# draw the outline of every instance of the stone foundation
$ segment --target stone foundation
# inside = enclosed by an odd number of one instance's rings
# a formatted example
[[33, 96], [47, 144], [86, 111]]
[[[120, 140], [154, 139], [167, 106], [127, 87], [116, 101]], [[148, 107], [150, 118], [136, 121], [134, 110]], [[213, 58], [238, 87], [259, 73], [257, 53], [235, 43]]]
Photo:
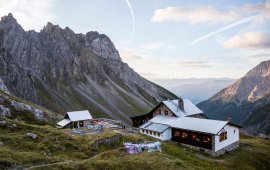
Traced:
[[235, 142], [217, 151], [210, 155], [217, 156], [221, 155], [227, 152], [229, 152], [239, 147], [239, 141]]
[[213, 156], [218, 156], [223, 154], [227, 152], [229, 152], [239, 147], [239, 141], [235, 142], [215, 152], [214, 150], [214, 146], [213, 145], [213, 150], [211, 150], [207, 149], [194, 146], [186, 144], [180, 143], [179, 144], [186, 147], [194, 149], [199, 151], [203, 151], [205, 153], [209, 154]]

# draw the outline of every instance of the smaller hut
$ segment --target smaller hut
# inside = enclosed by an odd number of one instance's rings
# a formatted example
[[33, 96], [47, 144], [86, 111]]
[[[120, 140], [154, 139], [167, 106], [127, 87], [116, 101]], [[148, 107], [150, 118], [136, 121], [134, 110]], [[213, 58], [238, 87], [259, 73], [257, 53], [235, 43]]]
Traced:
[[87, 129], [88, 124], [90, 124], [92, 119], [93, 119], [89, 111], [87, 110], [83, 110], [85, 111], [79, 111], [67, 112], [67, 113], [64, 118], [64, 119], [57, 123], [58, 126], [62, 128], [77, 128], [86, 127]]

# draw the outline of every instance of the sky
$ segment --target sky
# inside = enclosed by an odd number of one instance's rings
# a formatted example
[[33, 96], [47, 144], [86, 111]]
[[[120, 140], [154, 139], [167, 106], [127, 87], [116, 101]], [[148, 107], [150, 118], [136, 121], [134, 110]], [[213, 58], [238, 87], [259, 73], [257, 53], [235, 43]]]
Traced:
[[110, 37], [118, 50], [123, 61], [129, 64], [129, 66], [144, 77], [150, 79], [172, 79], [195, 78], [239, 78], [262, 61], [270, 59], [270, 1], [240, 0], [210, 0], [206, 1], [166, 0], [38, 0], [0, 0], [0, 16], [4, 16], [11, 12], [25, 30], [31, 30], [40, 31], [49, 21], [62, 27], [69, 27], [77, 33], [86, 33], [89, 31], [97, 31]]

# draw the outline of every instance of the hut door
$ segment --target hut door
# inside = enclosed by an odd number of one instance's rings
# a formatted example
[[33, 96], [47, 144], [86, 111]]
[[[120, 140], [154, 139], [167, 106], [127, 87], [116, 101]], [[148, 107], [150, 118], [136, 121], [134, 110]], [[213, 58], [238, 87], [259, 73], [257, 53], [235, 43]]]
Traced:
[[80, 127], [84, 127], [84, 122], [82, 121], [80, 121], [79, 124]]

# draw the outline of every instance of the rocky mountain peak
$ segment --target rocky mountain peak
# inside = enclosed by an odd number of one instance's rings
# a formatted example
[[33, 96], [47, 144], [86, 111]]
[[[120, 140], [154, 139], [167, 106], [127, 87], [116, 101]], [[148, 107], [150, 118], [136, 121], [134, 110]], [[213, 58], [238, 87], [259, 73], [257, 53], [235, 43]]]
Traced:
[[[11, 34], [15, 36], [19, 36], [18, 35], [23, 33], [24, 32], [23, 28], [19, 25], [17, 21], [10, 12], [7, 16], [3, 16], [1, 19], [0, 24], [0, 41], [3, 41], [3, 34]], [[7, 39], [6, 41], [8, 41]]]
[[18, 24], [17, 20], [13, 17], [12, 13], [10, 13], [6, 16], [1, 17], [1, 23], [4, 23], [2, 24], [9, 27], [18, 28], [22, 30], [23, 28]]
[[121, 58], [118, 51], [116, 49], [113, 43], [108, 36], [104, 34], [100, 34], [96, 31], [92, 31], [87, 33], [86, 32], [87, 42], [95, 49], [93, 52], [103, 57], [104, 58], [109, 58], [121, 61]]
[[252, 69], [240, 79], [230, 86], [218, 93], [209, 100], [213, 100], [220, 99], [226, 101], [230, 101], [239, 104], [244, 100], [256, 100], [260, 98], [265, 94], [270, 92], [270, 60], [268, 61], [264, 61], [262, 62], [254, 68]]
[[1, 22], [12, 23], [17, 23], [17, 20], [13, 17], [12, 13], [10, 13], [6, 16], [1, 17]]
[[222, 119], [226, 119], [228, 117], [232, 117], [236, 121], [240, 122], [244, 120], [253, 109], [268, 103], [268, 99], [270, 94], [270, 60], [262, 62], [258, 65], [245, 74], [244, 76], [228, 87], [222, 90], [216, 94], [208, 100], [200, 103], [198, 105], [203, 111], [207, 113], [210, 118]]
[[40, 31], [42, 32], [51, 33], [55, 31], [60, 31], [63, 29], [58, 25], [54, 25], [54, 24], [50, 22], [49, 21], [45, 27], [44, 25], [44, 28]]
[[248, 72], [245, 76], [246, 77], [258, 76], [262, 77], [266, 77], [270, 75], [270, 60], [266, 61], [261, 62], [258, 66], [257, 66], [253, 69]]
[[[175, 95], [166, 90], [143, 78], [139, 75], [126, 64], [122, 62], [119, 54], [113, 43], [108, 36], [92, 31], [85, 34], [77, 34], [67, 27], [63, 29], [60, 26], [49, 23], [39, 32], [31, 31], [25, 31], [14, 26], [4, 19], [0, 23], [0, 43], [2, 43], [3, 53], [0, 59], [0, 77], [12, 94], [31, 101], [59, 112], [64, 112], [72, 110], [76, 110], [89, 109], [94, 116], [105, 116], [120, 119], [126, 122], [130, 122], [129, 117], [147, 112], [158, 101], [168, 98], [174, 98]], [[12, 16], [6, 16], [7, 19]]]

